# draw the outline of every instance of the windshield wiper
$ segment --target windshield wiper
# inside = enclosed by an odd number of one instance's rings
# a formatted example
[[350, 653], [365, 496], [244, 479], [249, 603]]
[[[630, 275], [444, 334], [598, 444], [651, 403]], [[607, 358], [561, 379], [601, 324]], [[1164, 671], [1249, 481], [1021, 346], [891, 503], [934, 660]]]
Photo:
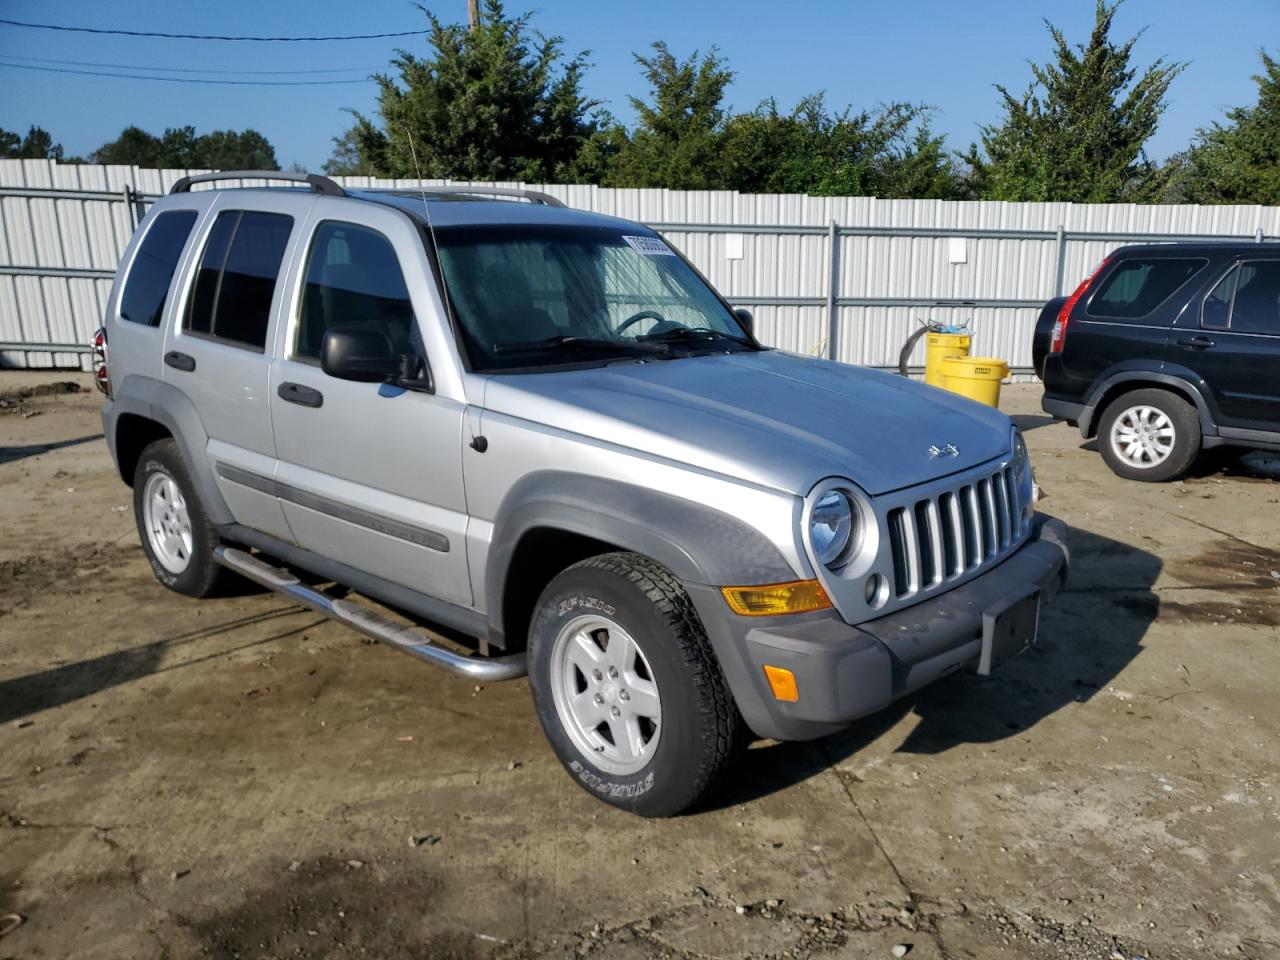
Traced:
[[630, 354], [638, 352], [650, 354], [660, 350], [657, 344], [649, 345], [636, 340], [626, 341], [565, 335], [557, 335], [552, 337], [534, 341], [497, 343], [491, 348], [494, 354], [526, 352], [539, 352], [557, 349], [563, 347], [584, 351], [600, 351]]
[[708, 341], [725, 340], [755, 349], [755, 344], [751, 341], [744, 337], [709, 328], [678, 327], [656, 334], [643, 335], [636, 339], [641, 342], [654, 342], [658, 343], [669, 342]]

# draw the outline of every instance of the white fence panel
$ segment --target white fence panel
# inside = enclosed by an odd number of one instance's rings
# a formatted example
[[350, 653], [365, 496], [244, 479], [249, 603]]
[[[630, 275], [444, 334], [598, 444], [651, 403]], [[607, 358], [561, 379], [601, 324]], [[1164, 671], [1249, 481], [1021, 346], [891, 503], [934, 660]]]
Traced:
[[[1072, 289], [1108, 252], [1123, 243], [1197, 237], [1275, 239], [1280, 233], [1280, 207], [974, 202], [739, 194], [735, 192], [600, 188], [589, 185], [532, 185], [575, 207], [650, 223], [682, 250], [729, 300], [753, 309], [761, 339], [780, 348], [874, 366], [896, 366], [901, 344], [922, 319], [973, 324], [976, 352], [1007, 358], [1023, 375], [1029, 371], [1031, 330], [1043, 301]], [[0, 160], [0, 366], [79, 366], [87, 361], [85, 345], [100, 321], [116, 265], [148, 201], [194, 170], [156, 170], [116, 165], [67, 165], [44, 160]], [[345, 186], [416, 188], [418, 181], [335, 178]], [[921, 344], [911, 360], [917, 366], [924, 356]]]

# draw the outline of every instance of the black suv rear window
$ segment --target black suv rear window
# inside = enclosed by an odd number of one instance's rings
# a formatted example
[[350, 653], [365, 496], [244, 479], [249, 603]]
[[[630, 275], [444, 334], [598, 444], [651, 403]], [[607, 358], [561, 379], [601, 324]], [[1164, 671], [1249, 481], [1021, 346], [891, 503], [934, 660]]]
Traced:
[[155, 328], [160, 324], [173, 274], [197, 216], [194, 210], [179, 210], [159, 214], [149, 228], [139, 248], [127, 276], [120, 303], [121, 319]]
[[248, 211], [224, 211], [218, 217], [209, 236], [196, 277], [184, 327], [188, 332], [263, 350], [277, 276], [293, 224], [293, 218], [282, 214]]
[[1109, 275], [1089, 302], [1087, 312], [1089, 316], [1122, 319], [1137, 319], [1147, 316], [1170, 297], [1206, 265], [1207, 260], [1202, 258], [1173, 258], [1151, 257], [1125, 260]]

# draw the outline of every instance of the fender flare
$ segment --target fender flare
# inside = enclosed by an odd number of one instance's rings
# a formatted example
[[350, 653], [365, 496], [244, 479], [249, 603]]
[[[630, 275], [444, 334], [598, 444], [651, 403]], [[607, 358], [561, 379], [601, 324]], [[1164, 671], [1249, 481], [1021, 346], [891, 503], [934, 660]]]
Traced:
[[1143, 381], [1170, 387], [1195, 405], [1200, 422], [1202, 436], [1213, 437], [1218, 435], [1216, 408], [1211, 399], [1211, 393], [1203, 378], [1188, 368], [1177, 365], [1162, 364], [1159, 370], [1134, 367], [1114, 370], [1103, 375], [1091, 391], [1079, 418], [1079, 429], [1085, 438], [1093, 437], [1102, 400], [1115, 386], [1128, 382]]
[[233, 523], [234, 519], [218, 488], [208, 459], [204, 454], [208, 444], [208, 436], [198, 413], [188, 397], [175, 387], [150, 377], [131, 375], [116, 386], [109, 406], [103, 409], [104, 430], [114, 456], [116, 452], [116, 434], [120, 414], [132, 414], [160, 423], [170, 432], [179, 448], [206, 513], [212, 523], [220, 525]]
[[615, 544], [619, 549], [637, 552], [661, 564], [682, 582], [719, 585], [784, 582], [799, 576], [777, 547], [763, 534], [736, 516], [657, 490], [596, 477], [557, 471], [537, 471], [522, 478], [508, 493], [497, 512], [485, 568], [484, 595], [491, 637], [502, 638], [505, 628], [504, 600], [511, 575], [512, 561], [524, 536], [537, 528], [557, 530]]

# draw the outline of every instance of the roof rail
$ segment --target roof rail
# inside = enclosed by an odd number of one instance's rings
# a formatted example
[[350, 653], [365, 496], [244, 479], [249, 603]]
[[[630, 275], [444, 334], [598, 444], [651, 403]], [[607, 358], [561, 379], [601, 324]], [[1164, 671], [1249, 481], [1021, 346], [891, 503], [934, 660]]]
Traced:
[[197, 183], [239, 179], [257, 179], [278, 180], [308, 184], [317, 193], [333, 196], [347, 196], [346, 192], [339, 184], [327, 177], [308, 173], [296, 173], [284, 171], [245, 170], [247, 171], [224, 171], [181, 177], [170, 189], [169, 194], [189, 192], [192, 185]]
[[[566, 207], [562, 201], [544, 192], [520, 188], [456, 185], [425, 186], [419, 189], [428, 194], [452, 194], [507, 197], [522, 199], [552, 207]], [[396, 192], [413, 191], [414, 188], [396, 188]]]

